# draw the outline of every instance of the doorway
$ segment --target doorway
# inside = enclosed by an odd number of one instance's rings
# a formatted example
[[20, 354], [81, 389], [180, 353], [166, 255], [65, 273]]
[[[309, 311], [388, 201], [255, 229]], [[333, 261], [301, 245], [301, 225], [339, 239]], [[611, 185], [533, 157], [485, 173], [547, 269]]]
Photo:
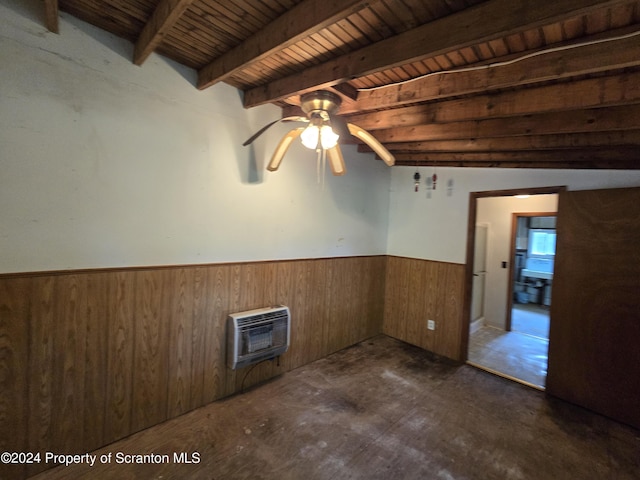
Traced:
[[[538, 230], [534, 227], [541, 223], [554, 222], [558, 194], [564, 187], [549, 188], [472, 193], [470, 199], [469, 237], [467, 255], [467, 285], [469, 289], [465, 296], [465, 314], [470, 321], [465, 356], [469, 364], [544, 391], [546, 381], [548, 349], [549, 309], [545, 302], [550, 303], [551, 283], [534, 275], [545, 275], [526, 268], [528, 256], [523, 257], [523, 247], [529, 243], [529, 233]], [[484, 234], [478, 225], [487, 225], [487, 238], [486, 267], [479, 267], [477, 260], [478, 246], [484, 244]], [[484, 289], [482, 302], [478, 298], [479, 274], [483, 272]], [[521, 203], [514, 196], [529, 193], [533, 198]], [[478, 325], [477, 304], [483, 304], [482, 324]], [[527, 240], [518, 242], [516, 234], [527, 235]], [[529, 227], [518, 232], [518, 222]], [[547, 208], [527, 208], [532, 205], [543, 205]]]
[[550, 315], [551, 295], [555, 257], [556, 235], [556, 211], [551, 212], [512, 212], [511, 255], [508, 298], [506, 326], [505, 330], [548, 340]]

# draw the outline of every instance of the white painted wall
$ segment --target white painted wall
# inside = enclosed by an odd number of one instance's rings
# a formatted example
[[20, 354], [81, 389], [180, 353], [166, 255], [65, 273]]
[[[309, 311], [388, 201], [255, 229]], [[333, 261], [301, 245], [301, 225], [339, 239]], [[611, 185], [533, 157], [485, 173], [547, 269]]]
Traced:
[[509, 269], [500, 268], [503, 261], [510, 263], [514, 260], [510, 256], [512, 225], [512, 213], [541, 212], [556, 212], [558, 195], [535, 195], [525, 199], [520, 199], [512, 197], [490, 197], [477, 199], [476, 223], [488, 224], [487, 259], [487, 267], [485, 297], [485, 323], [502, 329], [506, 328], [506, 318], [508, 301], [507, 294], [509, 283]]
[[[422, 178], [420, 191], [415, 194], [413, 176], [417, 168], [396, 166], [391, 169], [391, 183], [388, 240], [388, 254], [393, 255], [464, 264], [466, 260], [469, 192], [477, 192], [562, 185], [571, 190], [595, 189], [640, 186], [640, 171], [564, 170], [462, 168], [439, 168], [435, 170], [438, 178], [436, 191], [426, 191], [425, 179], [433, 174], [434, 168], [419, 168]], [[451, 180], [452, 188], [447, 186]]]
[[280, 117], [280, 110], [272, 106], [243, 110], [240, 92], [222, 83], [204, 91], [195, 89], [196, 73], [154, 54], [139, 68], [131, 62], [133, 45], [62, 13], [59, 36], [44, 29], [41, 1], [0, 0], [0, 218], [0, 272], [14, 272], [145, 265], [182, 264], [380, 254], [386, 253], [390, 170], [370, 155], [358, 154], [353, 146], [344, 149], [348, 172], [344, 177], [326, 176], [324, 188], [317, 183], [315, 153], [296, 145], [286, 156], [279, 172], [270, 173], [264, 167], [280, 137], [291, 127], [279, 124], [255, 142], [254, 147], [241, 147], [242, 142], [265, 123]]
[[[141, 68], [131, 63], [133, 45], [61, 13], [60, 36], [45, 31], [41, 3], [36, 0], [0, 0], [0, 223], [0, 272], [280, 259], [377, 254], [388, 254], [464, 264], [469, 192], [566, 184], [571, 189], [640, 186], [640, 171], [577, 171], [437, 168], [438, 188], [428, 199], [423, 184], [420, 193], [413, 193], [413, 167], [394, 167], [389, 170], [380, 162], [345, 147], [348, 175], [338, 178], [327, 176], [324, 190], [317, 185], [314, 153], [297, 146], [286, 157], [279, 173], [265, 172], [264, 165], [286, 127], [280, 124], [249, 148], [240, 145], [252, 132], [281, 114], [271, 105], [244, 111], [238, 91], [222, 84], [200, 92], [194, 86], [196, 73], [153, 54]], [[434, 169], [421, 168], [423, 181]]]

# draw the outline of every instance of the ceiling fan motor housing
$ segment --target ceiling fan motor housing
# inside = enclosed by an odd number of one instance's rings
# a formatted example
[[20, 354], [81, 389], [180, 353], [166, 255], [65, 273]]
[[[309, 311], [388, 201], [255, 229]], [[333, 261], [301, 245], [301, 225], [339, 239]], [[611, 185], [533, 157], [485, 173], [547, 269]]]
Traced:
[[309, 116], [317, 112], [325, 112], [331, 115], [336, 114], [341, 104], [341, 99], [338, 95], [328, 91], [320, 90], [301, 95], [301, 108], [305, 114]]

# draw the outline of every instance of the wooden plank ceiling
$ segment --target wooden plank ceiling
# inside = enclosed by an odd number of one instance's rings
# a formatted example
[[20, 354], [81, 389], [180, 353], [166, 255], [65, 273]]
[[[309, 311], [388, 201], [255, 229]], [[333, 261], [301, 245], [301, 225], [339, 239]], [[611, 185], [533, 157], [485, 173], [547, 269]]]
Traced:
[[300, 93], [326, 88], [342, 95], [341, 115], [373, 133], [397, 158], [396, 164], [449, 166], [617, 169], [640, 169], [640, 0], [152, 0], [44, 0], [45, 22], [50, 31], [58, 30], [58, 9], [135, 43], [134, 63], [141, 65], [153, 51], [198, 71], [198, 88], [203, 89], [222, 81], [243, 90], [245, 108], [272, 102], [283, 107], [283, 116], [298, 115]]

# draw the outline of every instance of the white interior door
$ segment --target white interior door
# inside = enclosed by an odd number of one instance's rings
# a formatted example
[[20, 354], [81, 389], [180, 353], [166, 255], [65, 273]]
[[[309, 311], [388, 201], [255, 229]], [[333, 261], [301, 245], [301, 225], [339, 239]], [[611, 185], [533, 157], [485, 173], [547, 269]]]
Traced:
[[471, 322], [473, 323], [484, 318], [484, 302], [486, 271], [486, 263], [487, 245], [488, 227], [486, 224], [477, 224], [475, 230], [474, 255], [473, 280], [472, 294], [471, 315]]

